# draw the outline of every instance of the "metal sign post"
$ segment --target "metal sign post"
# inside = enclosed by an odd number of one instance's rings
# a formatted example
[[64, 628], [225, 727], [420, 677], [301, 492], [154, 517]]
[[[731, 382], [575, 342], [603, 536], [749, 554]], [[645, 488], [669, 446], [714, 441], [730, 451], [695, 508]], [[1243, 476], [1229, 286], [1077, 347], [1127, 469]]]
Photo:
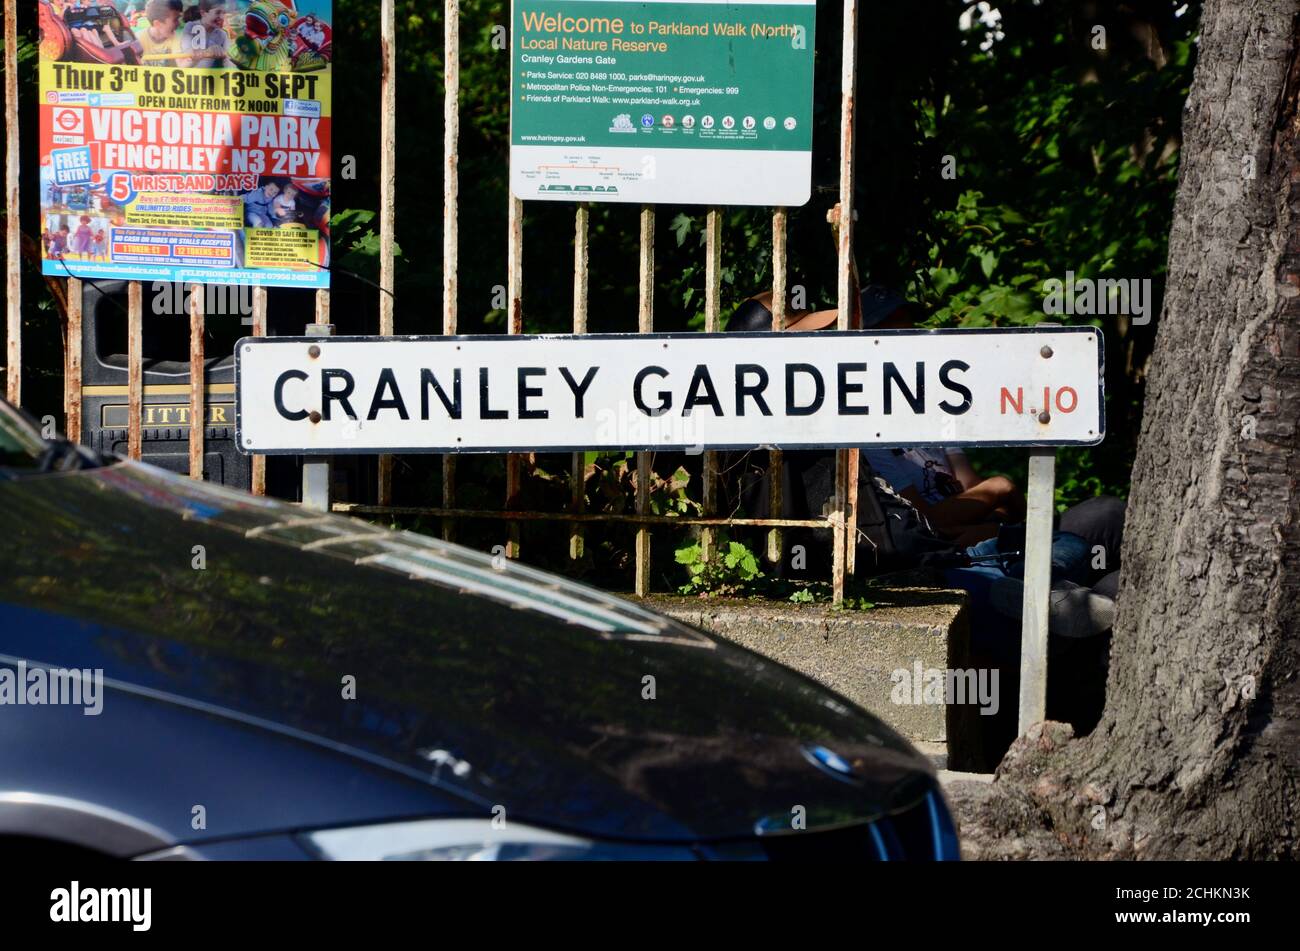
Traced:
[[[302, 476], [302, 504], [304, 508], [325, 512], [330, 510], [331, 463], [328, 456], [312, 456], [303, 457]], [[334, 324], [313, 323], [306, 325], [306, 334], [311, 337], [325, 337], [332, 336], [334, 332]]]
[[1052, 448], [1035, 448], [1030, 450], [1028, 477], [1022, 623], [1022, 631], [1018, 734], [1023, 736], [1031, 726], [1044, 720], [1046, 715], [1048, 631], [1048, 617], [1050, 596], [1056, 450]]

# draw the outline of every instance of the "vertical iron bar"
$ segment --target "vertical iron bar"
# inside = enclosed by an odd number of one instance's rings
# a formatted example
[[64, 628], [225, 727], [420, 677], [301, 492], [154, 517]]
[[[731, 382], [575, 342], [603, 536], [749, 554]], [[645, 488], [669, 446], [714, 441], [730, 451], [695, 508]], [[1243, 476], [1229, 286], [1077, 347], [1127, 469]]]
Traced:
[[6, 213], [6, 396], [14, 406], [21, 405], [21, 382], [22, 365], [21, 342], [21, 275], [20, 182], [19, 174], [20, 156], [18, 109], [19, 97], [17, 75], [17, 0], [4, 0], [5, 137], [6, 141], [5, 179]]
[[[710, 333], [718, 332], [720, 323], [721, 258], [721, 210], [715, 207], [708, 210], [706, 220], [705, 317], [705, 332]], [[718, 489], [717, 453], [711, 450], [704, 453], [703, 479], [703, 513], [706, 518], [716, 514]], [[716, 542], [716, 531], [711, 527], [704, 527], [700, 533], [701, 557], [705, 562], [712, 558]]]
[[[381, 0], [381, 69], [380, 270], [379, 335], [390, 336], [394, 333], [394, 298], [395, 162], [396, 110], [395, 91], [395, 19], [394, 0]], [[392, 455], [380, 455], [378, 462], [378, 503], [382, 506], [392, 504], [392, 479], [393, 459]]]
[[[444, 200], [443, 259], [443, 334], [451, 335], [457, 334], [458, 312], [458, 197], [459, 189], [458, 166], [460, 61], [459, 26], [459, 0], [445, 0], [444, 20]], [[456, 457], [447, 454], [442, 460], [442, 506], [448, 509], [455, 508]], [[454, 540], [455, 522], [450, 518], [442, 520], [442, 536], [449, 541]]]
[[[507, 297], [508, 301], [507, 330], [508, 334], [521, 334], [523, 329], [522, 279], [523, 227], [523, 201], [511, 194], [509, 203], [508, 226], [509, 233], [507, 262], [508, 272]], [[506, 458], [506, 506], [511, 509], [518, 504], [522, 483], [522, 457], [518, 454], [508, 454]], [[518, 522], [512, 521], [508, 523], [507, 558], [518, 558], [520, 554], [520, 527]]]
[[[328, 512], [331, 505], [332, 466], [330, 457], [303, 457], [303, 501], [304, 505]], [[331, 298], [329, 289], [318, 289], [315, 298], [315, 322], [306, 327], [307, 336], [333, 336], [334, 328], [331, 322]], [[308, 504], [308, 489], [309, 467], [312, 467], [310, 473], [312, 503]]]
[[[638, 293], [638, 331], [644, 334], [653, 332], [654, 296], [654, 243], [655, 211], [653, 205], [643, 205], [640, 214], [640, 251]], [[651, 563], [651, 537], [649, 525], [642, 523], [637, 529], [635, 549], [635, 576], [634, 589], [637, 596], [646, 597], [650, 591]], [[638, 515], [649, 515], [651, 464], [651, 454], [648, 450], [636, 453], [637, 480], [636, 487], [636, 511]]]
[[[585, 203], [578, 203], [575, 213], [573, 333], [586, 334], [588, 321], [588, 240], [589, 206]], [[571, 511], [578, 514], [582, 513], [585, 507], [585, 452], [572, 453], [570, 478], [571, 498]], [[569, 555], [572, 560], [582, 559], [584, 552], [584, 530], [581, 523], [573, 522], [570, 529]]]
[[[852, 297], [854, 142], [858, 0], [844, 0], [842, 70], [841, 81], [840, 188], [838, 228], [838, 330], [848, 330], [854, 308]], [[849, 559], [848, 548], [851, 543], [848, 506], [850, 501], [849, 483], [856, 480], [856, 472], [850, 473], [850, 450], [837, 450], [836, 457], [835, 499], [833, 517], [833, 601], [838, 604], [843, 600]]]
[[68, 322], [65, 358], [65, 436], [76, 443], [82, 443], [82, 377], [83, 315], [82, 282], [75, 277], [67, 280]]
[[188, 446], [190, 479], [203, 480], [204, 456], [204, 440], [206, 427], [205, 378], [205, 317], [204, 284], [192, 284], [190, 288], [190, 381], [189, 404], [189, 435]]
[[142, 361], [142, 286], [139, 281], [128, 282], [128, 457], [139, 461], [142, 455], [143, 380]]
[[[776, 208], [773, 214], [772, 223], [772, 302], [773, 332], [781, 332], [785, 330], [787, 318], [787, 211], [783, 208]], [[769, 516], [775, 518], [781, 517], [784, 505], [783, 496], [783, 455], [781, 450], [769, 450]], [[771, 528], [767, 534], [766, 559], [772, 565], [778, 565], [783, 557], [783, 534], [781, 528]]]

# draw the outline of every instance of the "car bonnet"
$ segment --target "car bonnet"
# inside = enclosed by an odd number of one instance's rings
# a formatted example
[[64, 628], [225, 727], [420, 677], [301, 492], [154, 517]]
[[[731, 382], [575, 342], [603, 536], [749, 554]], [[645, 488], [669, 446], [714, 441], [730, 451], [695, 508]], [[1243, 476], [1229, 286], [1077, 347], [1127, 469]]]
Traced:
[[[601, 835], [640, 839], [723, 838], [788, 831], [796, 814], [808, 830], [858, 823], [911, 807], [933, 787], [929, 765], [889, 728], [836, 694], [771, 661], [604, 592], [470, 549], [189, 480], [140, 464], [125, 463], [94, 470], [0, 485], [0, 528], [9, 541], [0, 578], [0, 604], [7, 604], [0, 653], [54, 666], [102, 667], [109, 685], [236, 718], [301, 742], [321, 743], [452, 792], [476, 815], [502, 804], [514, 818]], [[52, 626], [35, 620], [41, 612], [76, 622]]]

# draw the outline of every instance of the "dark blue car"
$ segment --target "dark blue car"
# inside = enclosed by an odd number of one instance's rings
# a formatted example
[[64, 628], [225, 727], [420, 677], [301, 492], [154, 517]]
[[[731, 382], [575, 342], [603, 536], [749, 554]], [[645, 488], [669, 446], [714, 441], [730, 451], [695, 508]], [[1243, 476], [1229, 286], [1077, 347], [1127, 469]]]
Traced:
[[956, 836], [929, 763], [888, 727], [841, 697], [778, 664], [598, 590], [447, 543], [214, 486], [46, 439], [12, 407], [0, 404], [0, 854], [23, 848], [134, 858], [293, 859], [955, 859]]

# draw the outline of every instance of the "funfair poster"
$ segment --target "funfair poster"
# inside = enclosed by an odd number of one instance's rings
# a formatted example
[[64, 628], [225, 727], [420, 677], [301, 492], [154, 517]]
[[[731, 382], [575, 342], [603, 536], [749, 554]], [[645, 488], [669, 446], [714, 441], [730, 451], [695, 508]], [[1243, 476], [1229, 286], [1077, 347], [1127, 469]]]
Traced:
[[40, 43], [40, 197], [44, 274], [56, 276], [328, 288], [332, 53], [331, 0], [38, 0]]

